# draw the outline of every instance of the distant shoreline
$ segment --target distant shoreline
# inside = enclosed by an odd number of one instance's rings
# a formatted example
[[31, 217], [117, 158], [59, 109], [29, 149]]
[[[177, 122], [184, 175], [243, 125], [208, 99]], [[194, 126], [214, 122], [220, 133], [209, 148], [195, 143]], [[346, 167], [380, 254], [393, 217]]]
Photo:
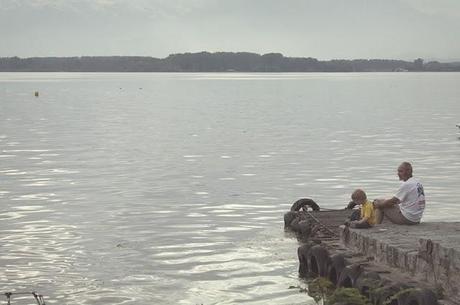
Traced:
[[199, 53], [191, 53], [173, 54], [161, 59], [152, 57], [140, 56], [98, 56], [68, 57], [33, 57], [29, 58], [5, 57], [0, 57], [0, 72], [114, 72], [118, 73], [125, 72], [194, 72], [259, 73], [280, 73], [331, 72], [460, 72], [460, 62], [442, 63], [435, 61], [425, 62], [420, 58], [410, 61], [386, 59], [327, 60], [323, 61], [310, 57], [285, 57], [279, 53], [270, 53], [262, 55], [254, 53], [242, 52], [219, 52], [213, 53], [201, 52]]
[[[304, 71], [306, 72], [299, 71], [295, 72], [289, 71], [284, 71], [280, 72], [270, 71], [259, 72], [253, 71], [238, 71], [234, 72], [218, 71], [57, 71], [29, 71], [25, 70], [17, 71], [6, 71], [0, 70], [0, 73], [19, 73], [17, 74], [26, 73], [76, 73], [99, 73], [130, 74], [128, 73], [137, 74], [146, 74], [150, 73], [167, 74], [198, 74], [202, 73], [219, 74], [248, 74], [252, 73], [263, 74], [293, 74], [297, 73], [302, 74], [312, 74], [317, 73], [332, 74], [339, 73], [350, 74], [357, 73], [361, 74], [380, 73], [390, 74], [393, 73], [400, 74], [399, 72], [393, 71]], [[456, 71], [411, 71], [405, 72], [405, 74], [418, 73], [422, 73], [426, 74], [437, 73], [447, 74], [454, 73], [460, 73], [460, 70]]]

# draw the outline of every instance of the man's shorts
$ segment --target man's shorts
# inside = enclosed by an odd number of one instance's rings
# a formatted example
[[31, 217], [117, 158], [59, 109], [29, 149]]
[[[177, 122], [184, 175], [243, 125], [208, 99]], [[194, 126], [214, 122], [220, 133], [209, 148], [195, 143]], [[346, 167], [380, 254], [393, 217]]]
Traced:
[[419, 224], [419, 222], [413, 222], [404, 217], [401, 212], [400, 209], [399, 205], [393, 205], [393, 206], [383, 209], [383, 211], [385, 218], [392, 222], [392, 223], [400, 225], [412, 225]]

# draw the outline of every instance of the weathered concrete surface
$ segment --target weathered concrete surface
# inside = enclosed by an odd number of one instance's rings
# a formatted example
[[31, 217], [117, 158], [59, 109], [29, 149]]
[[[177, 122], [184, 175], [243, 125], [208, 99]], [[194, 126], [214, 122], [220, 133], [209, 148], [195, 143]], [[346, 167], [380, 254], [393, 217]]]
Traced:
[[460, 304], [460, 222], [451, 223], [441, 222], [434, 222], [411, 226], [403, 226], [391, 224], [382, 224], [370, 229], [351, 229], [341, 225], [340, 235], [341, 241], [346, 247], [373, 259], [376, 263], [400, 270], [418, 280], [424, 281], [436, 287], [441, 287], [445, 297], [456, 304]]

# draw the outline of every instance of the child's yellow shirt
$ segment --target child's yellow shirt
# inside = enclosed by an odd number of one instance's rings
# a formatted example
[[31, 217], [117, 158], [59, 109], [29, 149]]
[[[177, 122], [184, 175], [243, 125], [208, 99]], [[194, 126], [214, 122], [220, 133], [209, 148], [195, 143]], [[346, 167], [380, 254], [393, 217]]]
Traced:
[[364, 219], [364, 217], [371, 226], [376, 224], [376, 216], [374, 208], [373, 203], [367, 200], [366, 201], [362, 206], [361, 209], [361, 214], [360, 212], [361, 219]]

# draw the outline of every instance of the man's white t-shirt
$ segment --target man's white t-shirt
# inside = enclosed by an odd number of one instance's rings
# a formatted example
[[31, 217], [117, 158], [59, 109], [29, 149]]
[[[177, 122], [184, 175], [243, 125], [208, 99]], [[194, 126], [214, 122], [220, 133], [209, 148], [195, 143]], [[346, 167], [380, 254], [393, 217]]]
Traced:
[[400, 200], [399, 206], [403, 216], [407, 219], [413, 222], [420, 222], [422, 217], [425, 206], [425, 196], [423, 187], [421, 183], [415, 178], [411, 177], [406, 181], [402, 183], [398, 191], [394, 196]]

